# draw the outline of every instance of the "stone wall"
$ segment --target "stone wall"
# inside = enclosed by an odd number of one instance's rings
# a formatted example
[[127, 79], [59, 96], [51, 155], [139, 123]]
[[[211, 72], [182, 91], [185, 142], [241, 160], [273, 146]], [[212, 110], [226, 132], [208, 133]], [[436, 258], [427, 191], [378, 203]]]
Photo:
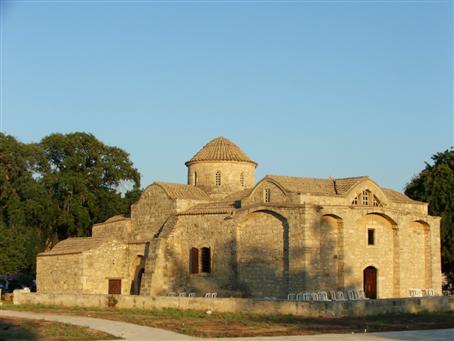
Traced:
[[102, 223], [93, 225], [92, 230], [92, 237], [108, 237], [106, 238], [114, 237], [123, 240], [128, 240], [131, 234], [131, 223], [130, 219], [124, 219], [122, 220]]
[[[256, 164], [245, 162], [198, 162], [188, 165], [188, 184], [194, 185], [201, 188], [213, 198], [220, 199], [231, 193], [246, 189], [251, 188], [255, 185], [255, 172]], [[221, 185], [219, 187], [216, 183], [216, 174], [219, 170], [221, 178]], [[241, 183], [241, 174], [243, 174], [244, 184]], [[197, 181], [196, 178], [195, 173], [197, 173]]]
[[214, 312], [236, 312], [268, 315], [285, 314], [308, 317], [323, 317], [330, 318], [335, 317], [354, 316], [358, 317], [400, 313], [441, 312], [454, 311], [454, 297], [450, 296], [375, 300], [352, 301], [306, 302], [284, 301], [286, 300], [274, 301], [247, 299], [223, 298], [212, 299], [179, 297], [151, 297], [123, 295], [90, 295], [26, 293], [21, 290], [14, 290], [14, 304], [37, 304], [88, 307], [107, 307], [109, 298], [113, 296], [117, 301], [116, 308], [156, 309], [171, 308], [186, 310], [190, 309], [203, 311], [210, 310]]
[[[347, 207], [337, 206], [325, 206], [316, 213], [311, 214], [312, 224], [315, 230], [319, 229], [317, 221], [325, 216], [332, 216], [337, 218], [342, 227], [339, 231], [337, 256], [339, 269], [344, 268], [339, 273], [337, 287], [363, 289], [363, 270], [369, 266], [373, 266], [378, 270], [377, 286], [377, 294], [379, 298], [402, 297], [409, 297], [409, 289], [414, 288], [426, 289], [433, 288], [437, 293], [441, 293], [440, 245], [439, 240], [439, 218], [386, 208]], [[368, 229], [375, 229], [375, 245], [368, 245], [367, 234]]]
[[288, 223], [286, 219], [272, 212], [252, 212], [238, 227], [236, 237], [236, 243], [237, 247], [236, 257], [238, 272], [238, 278], [240, 286], [248, 296], [257, 297], [279, 297], [286, 296], [288, 292], [289, 278], [289, 238]]
[[[154, 277], [151, 292], [162, 294], [171, 291], [188, 291], [207, 292], [223, 290], [227, 292], [235, 290], [235, 280], [233, 270], [232, 260], [234, 233], [234, 225], [227, 220], [224, 214], [179, 216], [178, 221], [169, 234], [161, 241], [158, 253], [155, 258], [155, 266], [160, 275]], [[204, 246], [209, 248], [211, 253], [211, 273], [204, 273], [200, 271], [196, 274], [190, 274], [189, 253], [191, 248], [197, 248], [199, 252], [199, 269], [201, 260], [201, 250]]]
[[265, 191], [269, 191], [268, 198], [270, 203], [282, 203], [289, 202], [290, 200], [286, 193], [273, 182], [268, 180], [264, 180], [258, 184], [250, 195], [241, 202], [241, 206], [247, 206], [256, 203], [266, 203], [265, 196]]
[[98, 247], [76, 254], [71, 254], [48, 256], [41, 256], [37, 258], [37, 288], [40, 293], [86, 293], [107, 294], [109, 279], [121, 279], [121, 290], [122, 294], [131, 294], [132, 282], [143, 265], [141, 262], [145, 252], [145, 243], [128, 244], [114, 239], [112, 240], [107, 240]]
[[170, 199], [163, 189], [155, 184], [146, 188], [139, 199], [131, 208], [131, 223], [133, 227], [133, 232], [131, 237], [136, 240], [147, 239], [152, 239], [165, 222], [171, 215], [176, 213], [176, 204], [175, 200]]
[[49, 256], [43, 256], [37, 257], [37, 272], [36, 283], [38, 290], [42, 290], [44, 292], [63, 293], [74, 292], [81, 292], [84, 286], [83, 275], [83, 261], [81, 253], [77, 254], [72, 254]]

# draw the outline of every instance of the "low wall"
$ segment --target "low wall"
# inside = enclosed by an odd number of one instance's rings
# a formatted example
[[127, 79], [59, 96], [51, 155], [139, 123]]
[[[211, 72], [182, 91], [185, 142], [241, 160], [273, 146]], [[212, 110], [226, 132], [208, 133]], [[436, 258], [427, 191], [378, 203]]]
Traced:
[[122, 308], [154, 309], [171, 308], [186, 310], [210, 310], [214, 312], [237, 312], [257, 314], [288, 314], [309, 317], [333, 317], [374, 315], [398, 313], [441, 312], [454, 311], [454, 296], [443, 296], [416, 298], [382, 299], [378, 300], [313, 302], [301, 302], [278, 300], [274, 301], [250, 299], [228, 298], [218, 298], [214, 299], [208, 298], [172, 297], [160, 296], [108, 295], [87, 294], [83, 295], [71, 294], [53, 294], [31, 293], [14, 290], [14, 304], [36, 304], [70, 306], [91, 307], [108, 307], [109, 303], [115, 303], [115, 307]]

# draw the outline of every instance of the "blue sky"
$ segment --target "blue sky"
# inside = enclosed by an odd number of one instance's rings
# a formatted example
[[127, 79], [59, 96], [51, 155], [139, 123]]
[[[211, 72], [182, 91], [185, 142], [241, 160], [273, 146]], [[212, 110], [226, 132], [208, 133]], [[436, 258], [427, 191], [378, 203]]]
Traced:
[[67, 1], [3, 1], [1, 9], [2, 47], [2, 123], [4, 131], [25, 142], [37, 141], [53, 132], [87, 131], [92, 133], [105, 143], [118, 146], [129, 152], [132, 160], [141, 173], [143, 187], [154, 181], [186, 182], [185, 162], [212, 138], [222, 135], [236, 142], [251, 158], [259, 163], [258, 179], [268, 174], [316, 177], [369, 175], [383, 186], [401, 190], [411, 177], [420, 171], [433, 153], [453, 146], [453, 3], [448, 1], [246, 1], [239, 2], [175, 1], [162, 2], [140, 1]]

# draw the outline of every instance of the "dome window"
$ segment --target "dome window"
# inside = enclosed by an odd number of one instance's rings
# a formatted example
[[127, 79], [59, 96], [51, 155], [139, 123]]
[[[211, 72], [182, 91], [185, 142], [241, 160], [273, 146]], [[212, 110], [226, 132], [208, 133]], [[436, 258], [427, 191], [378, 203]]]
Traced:
[[221, 186], [221, 173], [222, 172], [218, 171], [217, 170], [215, 180], [216, 186]]

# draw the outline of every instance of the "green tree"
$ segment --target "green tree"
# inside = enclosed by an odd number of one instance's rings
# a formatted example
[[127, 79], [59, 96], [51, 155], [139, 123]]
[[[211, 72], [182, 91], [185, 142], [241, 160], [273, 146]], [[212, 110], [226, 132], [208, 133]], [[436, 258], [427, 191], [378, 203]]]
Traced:
[[19, 272], [35, 273], [36, 269], [36, 264], [35, 260], [37, 253], [43, 251], [43, 240], [37, 239], [39, 236], [34, 228], [19, 226], [6, 227], [6, 226], [0, 223], [0, 274], [15, 274]]
[[[89, 236], [91, 226], [117, 214], [128, 214], [131, 205], [140, 195], [140, 179], [139, 174], [132, 164], [127, 153], [118, 148], [104, 145], [92, 135], [83, 133], [64, 134], [53, 134], [46, 137], [39, 144], [23, 144], [13, 137], [0, 133], [0, 273], [34, 272], [36, 254], [69, 236]], [[129, 184], [129, 191], [124, 190], [125, 184]], [[123, 187], [123, 194], [118, 190]]]
[[405, 190], [405, 194], [416, 200], [423, 201], [429, 203], [429, 214], [439, 216], [441, 216], [441, 238], [442, 260], [442, 271], [447, 275], [450, 282], [454, 284], [454, 150], [450, 149], [436, 154], [432, 156], [432, 163], [426, 163], [426, 167], [408, 183]]
[[56, 210], [55, 205], [43, 186], [38, 183], [34, 178], [43, 168], [46, 164], [38, 146], [22, 144], [13, 137], [0, 133], [0, 251], [0, 273], [14, 273], [20, 271], [34, 271], [34, 260], [36, 253], [43, 250], [45, 246], [43, 242], [46, 238], [46, 234], [53, 222]]
[[[116, 147], [107, 146], [90, 134], [77, 132], [68, 134], [53, 134], [43, 138], [39, 145], [47, 162], [47, 167], [41, 167], [44, 171], [39, 180], [44, 186], [58, 206], [58, 211], [54, 227], [55, 235], [58, 240], [73, 236], [90, 236], [90, 227], [95, 223], [101, 222], [113, 215], [128, 212], [132, 199], [139, 192], [140, 176], [129, 159], [129, 155], [124, 151]], [[118, 189], [125, 183], [132, 183], [132, 189], [123, 196]]]

